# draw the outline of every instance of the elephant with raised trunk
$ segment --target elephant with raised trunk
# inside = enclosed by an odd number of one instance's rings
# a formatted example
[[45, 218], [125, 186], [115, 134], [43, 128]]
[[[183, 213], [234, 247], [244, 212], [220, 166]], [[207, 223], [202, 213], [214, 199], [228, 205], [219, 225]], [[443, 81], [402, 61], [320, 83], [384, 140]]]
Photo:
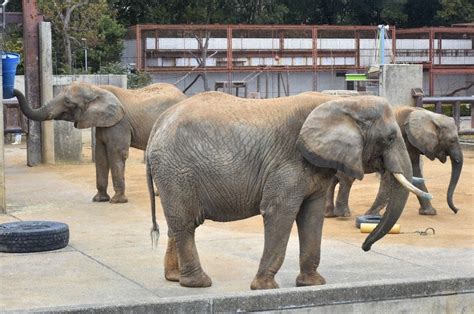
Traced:
[[[423, 179], [420, 164], [420, 155], [425, 155], [431, 160], [438, 159], [443, 163], [450, 157], [452, 170], [447, 193], [447, 201], [448, 205], [455, 214], [459, 210], [454, 204], [453, 199], [453, 195], [461, 173], [463, 164], [463, 154], [459, 142], [457, 128], [452, 118], [423, 109], [405, 106], [394, 108], [394, 113], [398, 124], [401, 130], [411, 160], [413, 171], [413, 176], [422, 179], [413, 182], [415, 186], [428, 193], [428, 191]], [[350, 190], [354, 180], [342, 173], [338, 173], [332, 180], [328, 192], [326, 208], [325, 213], [326, 217], [350, 216], [350, 210], [348, 205]], [[377, 214], [385, 207], [387, 199], [387, 193], [382, 184], [375, 201], [371, 207], [365, 214], [368, 215], [373, 215]], [[420, 205], [419, 214], [424, 215], [436, 215], [436, 210], [432, 205], [429, 199], [418, 197]], [[334, 206], [334, 191], [335, 187], [339, 182], [339, 191]]]
[[[173, 85], [164, 83], [155, 84], [136, 90], [130, 90], [108, 85], [94, 85], [75, 81], [45, 105], [37, 109], [33, 109], [28, 105], [24, 96], [19, 90], [13, 91], [18, 100], [22, 111], [29, 119], [38, 121], [51, 120], [61, 120], [73, 122], [75, 127], [80, 129], [96, 127], [96, 143], [95, 147], [96, 177], [97, 194], [93, 197], [93, 201], [98, 202], [124, 203], [128, 201], [125, 192], [125, 162], [128, 157], [130, 147], [145, 150], [152, 127], [159, 115], [174, 104], [186, 98], [184, 94]], [[109, 170], [111, 174], [115, 194], [111, 199], [107, 192]]]
[[338, 99], [332, 96], [309, 92], [294, 96], [264, 100], [244, 99], [217, 92], [209, 92], [190, 97], [167, 111], [158, 119], [151, 134], [146, 152], [146, 164], [153, 223], [152, 236], [156, 238], [158, 230], [155, 213], [154, 182], [160, 192], [161, 202], [168, 225], [168, 246], [165, 258], [165, 278], [188, 287], [205, 287], [211, 285], [211, 280], [201, 267], [195, 243], [195, 229], [207, 219], [224, 222], [238, 220], [261, 214], [264, 221], [264, 251], [257, 274], [251, 284], [251, 289], [278, 288], [274, 276], [282, 265], [293, 222], [297, 223], [300, 247], [300, 272], [296, 279], [296, 286], [325, 284], [325, 280], [318, 272], [326, 191], [332, 177], [339, 170], [352, 177], [363, 179], [364, 172], [385, 171], [392, 175], [386, 182], [392, 192], [387, 210], [381, 222], [365, 241], [362, 248], [366, 251], [389, 231], [401, 214], [408, 196], [407, 187], [411, 187], [412, 170], [409, 157], [399, 128], [388, 103], [381, 97], [365, 97]]

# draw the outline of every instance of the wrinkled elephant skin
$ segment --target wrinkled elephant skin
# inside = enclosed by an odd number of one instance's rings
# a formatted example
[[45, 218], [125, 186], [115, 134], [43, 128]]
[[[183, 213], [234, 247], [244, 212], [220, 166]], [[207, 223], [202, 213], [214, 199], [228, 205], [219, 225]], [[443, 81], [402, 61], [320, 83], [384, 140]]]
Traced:
[[[244, 99], [217, 92], [208, 92], [191, 97], [168, 110], [157, 120], [146, 151], [147, 179], [152, 209], [153, 233], [157, 234], [154, 183], [158, 188], [169, 231], [168, 249], [165, 259], [165, 277], [187, 287], [206, 287], [211, 285], [211, 280], [201, 267], [194, 239], [195, 229], [207, 219], [224, 222], [238, 220], [261, 214], [264, 221], [264, 251], [257, 274], [251, 284], [251, 289], [278, 288], [275, 276], [283, 262], [292, 225], [296, 221], [300, 244], [300, 272], [296, 279], [296, 286], [325, 284], [325, 280], [318, 272], [326, 190], [337, 169], [349, 176], [361, 179], [369, 167], [395, 174], [402, 174], [410, 181], [412, 176], [410, 161], [400, 130], [388, 103], [381, 97], [340, 98], [311, 92], [289, 97], [256, 100]], [[368, 237], [362, 247], [368, 251], [372, 244], [387, 233], [400, 216], [409, 193], [397, 181], [389, 181], [393, 197], [380, 224]]]
[[[22, 111], [29, 119], [40, 121], [55, 119], [74, 122], [74, 126], [80, 129], [94, 127], [96, 128], [96, 144], [95, 149], [97, 194], [93, 197], [93, 201], [100, 202], [123, 203], [128, 201], [125, 192], [125, 163], [130, 147], [145, 150], [150, 132], [154, 123], [160, 114], [176, 103], [186, 98], [182, 92], [173, 85], [162, 83], [155, 84], [136, 90], [129, 90], [107, 85], [94, 85], [86, 83], [73, 83], [67, 87], [58, 95], [45, 105], [37, 109], [33, 109], [28, 105], [24, 96], [21, 92], [15, 90]], [[115, 194], [111, 199], [107, 192], [109, 171], [111, 174]]]

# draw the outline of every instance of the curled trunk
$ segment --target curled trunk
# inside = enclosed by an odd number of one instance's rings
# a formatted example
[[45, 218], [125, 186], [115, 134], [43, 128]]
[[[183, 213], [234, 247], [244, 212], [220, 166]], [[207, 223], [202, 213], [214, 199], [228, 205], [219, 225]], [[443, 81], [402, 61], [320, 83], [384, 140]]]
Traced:
[[26, 100], [26, 98], [23, 93], [16, 89], [14, 89], [14, 94], [17, 98], [19, 103], [20, 108], [25, 116], [30, 119], [33, 120], [38, 121], [42, 121], [52, 119], [47, 116], [49, 115], [48, 108], [47, 106], [44, 106], [38, 109], [34, 109], [30, 107]]
[[454, 213], [457, 213], [459, 209], [454, 205], [453, 200], [453, 195], [459, 179], [462, 170], [463, 164], [463, 156], [462, 151], [459, 144], [457, 144], [449, 150], [449, 154], [451, 161], [451, 166], [452, 170], [447, 195], [447, 201], [449, 206]]

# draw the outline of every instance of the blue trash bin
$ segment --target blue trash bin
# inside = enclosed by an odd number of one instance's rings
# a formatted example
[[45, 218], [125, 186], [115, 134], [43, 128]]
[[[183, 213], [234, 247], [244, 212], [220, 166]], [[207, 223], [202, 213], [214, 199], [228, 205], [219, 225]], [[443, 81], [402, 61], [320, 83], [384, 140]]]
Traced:
[[2, 66], [3, 88], [3, 99], [8, 99], [14, 97], [13, 93], [15, 80], [16, 68], [20, 61], [20, 55], [17, 53], [1, 51], [2, 61]]

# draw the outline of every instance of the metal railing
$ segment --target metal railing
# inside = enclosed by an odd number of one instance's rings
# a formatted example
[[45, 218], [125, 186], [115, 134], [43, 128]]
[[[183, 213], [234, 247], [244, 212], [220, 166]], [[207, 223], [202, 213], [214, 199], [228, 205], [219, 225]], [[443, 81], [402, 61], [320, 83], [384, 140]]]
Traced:
[[[442, 114], [442, 105], [452, 105], [452, 115], [460, 135], [474, 135], [474, 112], [473, 108], [474, 102], [474, 96], [468, 97], [470, 96], [436, 97], [425, 97], [421, 96], [416, 98], [416, 107], [425, 107], [424, 105], [430, 104], [434, 104], [436, 113]], [[470, 104], [471, 128], [469, 129], [460, 130], [461, 116], [461, 104]]]

